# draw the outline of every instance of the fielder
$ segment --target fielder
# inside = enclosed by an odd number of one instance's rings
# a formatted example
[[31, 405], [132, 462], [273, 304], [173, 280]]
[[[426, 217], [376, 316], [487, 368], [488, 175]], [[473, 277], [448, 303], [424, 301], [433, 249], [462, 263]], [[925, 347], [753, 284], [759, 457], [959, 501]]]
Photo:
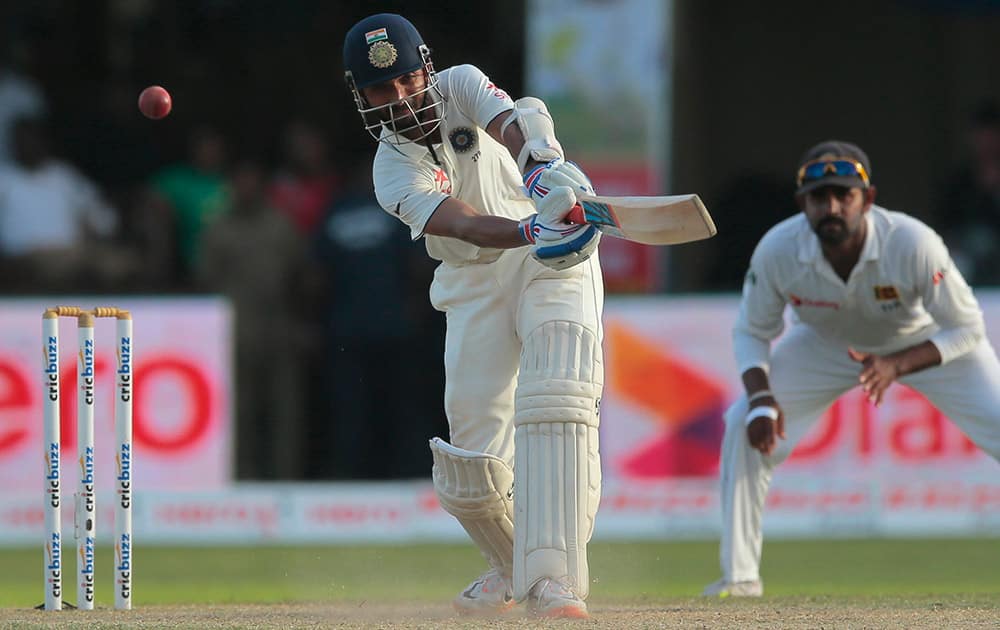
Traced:
[[432, 305], [447, 315], [445, 408], [450, 427], [450, 442], [435, 437], [430, 443], [434, 461], [433, 480], [442, 507], [457, 518], [491, 566], [455, 598], [454, 607], [464, 613], [499, 613], [522, 601], [538, 616], [586, 618], [589, 581], [587, 551], [601, 490], [598, 448], [598, 410], [603, 381], [602, 332], [603, 285], [597, 256], [598, 230], [592, 225], [568, 225], [562, 220], [576, 202], [576, 192], [594, 194], [587, 176], [565, 159], [545, 103], [532, 97], [514, 101], [474, 66], [462, 65], [436, 72], [429, 51], [413, 24], [397, 14], [377, 14], [360, 21], [348, 31], [344, 45], [345, 78], [366, 128], [379, 143], [373, 168], [376, 197], [383, 208], [408, 226], [413, 239], [424, 238], [429, 255], [440, 262], [430, 289]]
[[[725, 412], [726, 429], [722, 447], [721, 488], [723, 522], [720, 552], [722, 578], [705, 589], [704, 596], [760, 596], [764, 592], [759, 572], [762, 545], [761, 518], [773, 468], [787, 457], [796, 443], [835, 399], [858, 384], [872, 404], [879, 405], [885, 391], [895, 380], [919, 391], [986, 452], [1000, 459], [1000, 363], [984, 332], [983, 316], [970, 288], [955, 267], [940, 237], [925, 224], [907, 215], [876, 206], [869, 159], [859, 146], [830, 140], [811, 148], [800, 161], [796, 199], [802, 213], [781, 222], [763, 237], [753, 253], [744, 284], [739, 315], [733, 331], [734, 351], [746, 393]], [[783, 309], [791, 303], [793, 324], [771, 351], [770, 344], [783, 330]]]

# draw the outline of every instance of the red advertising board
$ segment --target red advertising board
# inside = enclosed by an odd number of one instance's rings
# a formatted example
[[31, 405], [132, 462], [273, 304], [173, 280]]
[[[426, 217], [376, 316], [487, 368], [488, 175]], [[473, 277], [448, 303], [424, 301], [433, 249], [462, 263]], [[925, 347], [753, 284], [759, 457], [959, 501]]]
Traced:
[[[100, 298], [96, 304], [113, 304], [131, 311], [134, 323], [134, 401], [133, 434], [138, 485], [143, 490], [221, 489], [231, 481], [232, 421], [230, 411], [231, 367], [230, 314], [226, 302], [213, 298]], [[4, 300], [0, 306], [0, 474], [5, 492], [38, 491], [42, 483], [42, 311], [55, 302], [27, 300]], [[98, 318], [96, 322], [96, 406], [95, 421], [97, 490], [111, 489], [113, 458], [113, 374], [115, 362], [114, 322]], [[61, 439], [64, 462], [72, 461], [76, 446], [76, 372], [77, 330], [75, 318], [60, 319]], [[90, 307], [95, 297], [62, 299], [58, 302]], [[64, 466], [63, 476], [72, 484], [73, 466]]]
[[[737, 312], [738, 297], [619, 299], [610, 303], [605, 314], [606, 383], [602, 403], [601, 447], [606, 491], [601, 518], [635, 534], [651, 534], [657, 527], [688, 532], [684, 523], [717, 529], [717, 479], [725, 409], [743, 392], [732, 354], [731, 329]], [[799, 535], [901, 533], [943, 534], [994, 529], [1000, 521], [1000, 466], [981, 451], [918, 392], [898, 384], [889, 389], [881, 407], [875, 408], [855, 388], [836, 401], [799, 443], [788, 460], [775, 470], [764, 527], [773, 532]], [[1000, 339], [1000, 293], [978, 292], [991, 339]], [[664, 518], [641, 523], [635, 519], [637, 509]]]

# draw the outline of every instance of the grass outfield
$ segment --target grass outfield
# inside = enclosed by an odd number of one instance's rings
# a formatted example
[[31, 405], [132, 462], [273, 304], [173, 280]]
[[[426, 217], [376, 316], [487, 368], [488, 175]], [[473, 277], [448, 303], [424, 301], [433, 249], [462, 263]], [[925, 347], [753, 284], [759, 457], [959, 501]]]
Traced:
[[[717, 577], [716, 544], [704, 542], [662, 543], [599, 543], [591, 546], [592, 584], [590, 602], [598, 626], [675, 627], [646, 619], [619, 620], [616, 615], [647, 611], [685, 619], [685, 624], [712, 626], [738, 620], [725, 615], [742, 613], [763, 621], [778, 609], [834, 611], [834, 627], [854, 627], [844, 615], [853, 610], [885, 610], [889, 617], [876, 627], [911, 627], [915, 622], [898, 615], [945, 608], [971, 615], [971, 619], [932, 617], [933, 625], [1000, 626], [1000, 539], [780, 541], [765, 544], [764, 570], [767, 598], [755, 601], [708, 601], [696, 598], [703, 586]], [[139, 614], [155, 614], [148, 624], [218, 626], [220, 617], [200, 618], [210, 610], [256, 610], [279, 616], [272, 627], [310, 626], [331, 615], [344, 619], [367, 606], [373, 617], [356, 620], [358, 627], [397, 625], [397, 615], [452, 622], [445, 604], [485, 566], [471, 545], [423, 545], [411, 546], [223, 548], [136, 548], [134, 555], [134, 604]], [[42, 601], [41, 549], [0, 549], [0, 625], [52, 621], [27, 610]], [[101, 547], [97, 557], [97, 607], [112, 608], [110, 550]], [[64, 573], [65, 601], [75, 602], [73, 555], [67, 555]], [[797, 627], [780, 614], [770, 625]], [[404, 605], [403, 612], [391, 612], [394, 604]], [[120, 622], [122, 613], [104, 612]], [[819, 619], [807, 615], [809, 622], [815, 627]]]

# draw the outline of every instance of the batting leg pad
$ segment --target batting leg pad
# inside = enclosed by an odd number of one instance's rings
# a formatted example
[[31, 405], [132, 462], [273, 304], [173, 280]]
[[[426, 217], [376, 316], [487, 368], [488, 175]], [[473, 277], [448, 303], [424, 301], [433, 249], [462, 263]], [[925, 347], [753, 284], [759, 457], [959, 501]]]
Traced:
[[446, 511], [456, 517], [492, 567], [509, 579], [512, 573], [513, 541], [513, 509], [514, 475], [509, 466], [501, 459], [491, 455], [458, 448], [439, 438], [433, 438], [430, 442], [433, 459], [433, 482], [440, 503]]
[[543, 578], [560, 579], [583, 599], [589, 592], [587, 545], [592, 534], [601, 491], [601, 476], [598, 446], [599, 401], [603, 380], [600, 340], [596, 334], [574, 322], [548, 322], [532, 332], [524, 344], [516, 401], [515, 424], [515, 532], [513, 586], [515, 598], [524, 599], [533, 585]]

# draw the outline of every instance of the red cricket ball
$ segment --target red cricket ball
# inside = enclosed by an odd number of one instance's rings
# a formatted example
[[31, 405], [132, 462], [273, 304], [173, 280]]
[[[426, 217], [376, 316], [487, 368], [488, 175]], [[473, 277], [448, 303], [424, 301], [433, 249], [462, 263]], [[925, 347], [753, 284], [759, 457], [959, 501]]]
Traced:
[[162, 87], [155, 84], [144, 89], [139, 96], [138, 103], [139, 108], [143, 115], [151, 119], [160, 119], [164, 117], [171, 111], [172, 101], [170, 94]]

